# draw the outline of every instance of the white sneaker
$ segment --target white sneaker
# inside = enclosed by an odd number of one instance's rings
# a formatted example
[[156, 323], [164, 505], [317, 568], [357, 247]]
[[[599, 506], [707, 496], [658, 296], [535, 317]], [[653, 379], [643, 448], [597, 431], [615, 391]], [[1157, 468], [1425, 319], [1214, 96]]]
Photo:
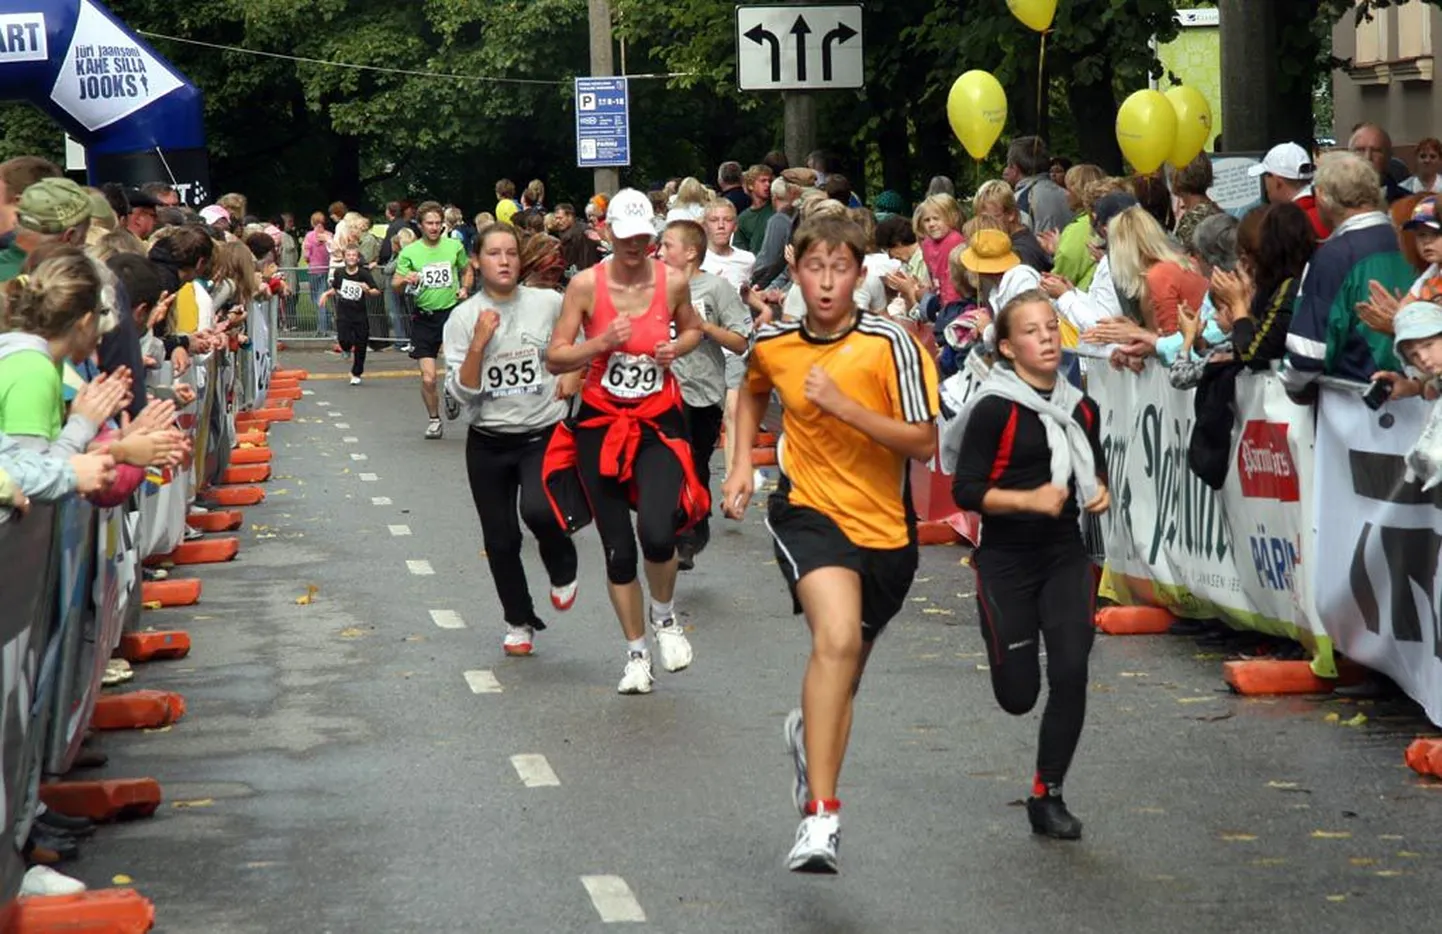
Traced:
[[102, 686], [113, 686], [128, 682], [133, 679], [135, 673], [126, 659], [109, 659], [107, 663], [105, 672], [102, 679]]
[[557, 611], [562, 612], [570, 610], [574, 604], [577, 596], [579, 584], [578, 579], [566, 585], [551, 588], [550, 597], [552, 605]]
[[506, 655], [513, 656], [530, 656], [533, 652], [534, 629], [531, 625], [516, 626], [509, 626], [503, 641], [503, 649]]
[[437, 440], [443, 438], [443, 426], [440, 418], [434, 418], [429, 420], [424, 436], [428, 440]]
[[204, 533], [199, 530], [187, 525], [184, 531], [183, 537], [183, 541], [189, 542], [203, 538]]
[[349, 385], [354, 386], [359, 386], [363, 383], [361, 377], [357, 376], [351, 376], [350, 378]]
[[693, 660], [693, 649], [682, 629], [674, 618], [663, 621], [652, 621], [652, 627], [656, 637], [657, 649], [660, 655], [663, 668], [671, 672], [681, 671], [690, 666]]
[[784, 736], [787, 750], [793, 758], [795, 773], [793, 793], [794, 801], [799, 813], [804, 817], [810, 798], [806, 757], [804, 742], [804, 727], [802, 712], [799, 708], [791, 711], [787, 716], [784, 727]]
[[42, 865], [36, 865], [27, 870], [23, 877], [19, 895], [23, 897], [30, 896], [54, 896], [78, 894], [87, 891], [86, 885], [82, 882]]
[[619, 694], [647, 694], [652, 691], [654, 679], [650, 654], [646, 652], [630, 652], [618, 689]]
[[191, 515], [203, 515], [208, 514], [210, 510], [200, 505], [193, 504], [188, 507], [188, 513]]
[[820, 873], [836, 873], [839, 844], [839, 816], [834, 813], [821, 812], [804, 818], [798, 829], [795, 842], [787, 858], [788, 869], [795, 872]]

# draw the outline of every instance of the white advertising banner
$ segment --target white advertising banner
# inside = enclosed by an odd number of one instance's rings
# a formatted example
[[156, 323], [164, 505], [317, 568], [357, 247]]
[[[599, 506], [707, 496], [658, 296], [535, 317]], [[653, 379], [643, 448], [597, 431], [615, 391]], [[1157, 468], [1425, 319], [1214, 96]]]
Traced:
[[1323, 390], [1317, 432], [1317, 480], [1314, 500], [1318, 539], [1326, 545], [1316, 549], [1314, 584], [1319, 620], [1340, 652], [1368, 667], [1387, 674], [1424, 707], [1431, 722], [1442, 725], [1442, 624], [1439, 620], [1438, 554], [1442, 541], [1442, 488], [1423, 492], [1419, 482], [1406, 480], [1403, 458], [1421, 433], [1431, 404], [1415, 399], [1394, 402], [1373, 413], [1356, 394], [1330, 388]]
[[1102, 522], [1107, 556], [1101, 594], [1120, 603], [1162, 606], [1185, 618], [1224, 618], [1230, 625], [1297, 639], [1314, 651], [1313, 667], [1320, 676], [1336, 675], [1330, 643], [1314, 624], [1301, 559], [1305, 543], [1305, 503], [1309, 503], [1313, 473], [1313, 435], [1309, 411], [1290, 402], [1273, 375], [1242, 374], [1237, 381], [1237, 426], [1234, 430], [1226, 482], [1221, 492], [1212, 490], [1189, 468], [1187, 454], [1195, 419], [1193, 392], [1172, 388], [1166, 370], [1153, 362], [1140, 375], [1096, 366], [1088, 375], [1088, 391], [1101, 409], [1101, 437], [1111, 483], [1112, 507]]

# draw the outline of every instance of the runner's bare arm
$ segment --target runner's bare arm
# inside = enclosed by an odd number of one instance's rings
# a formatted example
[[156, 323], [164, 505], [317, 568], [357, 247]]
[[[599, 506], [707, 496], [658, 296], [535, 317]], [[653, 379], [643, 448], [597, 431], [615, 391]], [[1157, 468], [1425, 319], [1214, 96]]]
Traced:
[[725, 514], [734, 519], [744, 518], [745, 508], [754, 492], [754, 467], [752, 459], [752, 451], [761, 422], [770, 400], [770, 389], [763, 392], [748, 392], [743, 389], [738, 398], [735, 421], [736, 438], [734, 444], [732, 460], [723, 489], [722, 507]]
[[581, 342], [576, 342], [585, 317], [593, 306], [595, 291], [595, 277], [590, 269], [581, 272], [571, 281], [564, 295], [561, 313], [556, 322], [547, 355], [546, 365], [550, 372], [559, 375], [582, 367], [607, 348], [606, 334]]

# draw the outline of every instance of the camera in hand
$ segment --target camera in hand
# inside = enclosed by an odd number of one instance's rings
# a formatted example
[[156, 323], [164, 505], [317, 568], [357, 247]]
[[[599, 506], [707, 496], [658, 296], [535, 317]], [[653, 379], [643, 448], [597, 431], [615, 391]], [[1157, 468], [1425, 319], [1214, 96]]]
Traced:
[[1379, 410], [1392, 394], [1393, 386], [1390, 381], [1383, 379], [1374, 379], [1362, 397], [1363, 402], [1373, 411]]

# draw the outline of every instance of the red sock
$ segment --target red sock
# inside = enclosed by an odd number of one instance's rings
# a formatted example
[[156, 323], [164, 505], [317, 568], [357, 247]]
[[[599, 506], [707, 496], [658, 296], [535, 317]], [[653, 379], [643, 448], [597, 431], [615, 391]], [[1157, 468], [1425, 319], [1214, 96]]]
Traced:
[[1048, 792], [1047, 785], [1043, 782], [1039, 772], [1035, 774], [1032, 790], [1033, 797], [1045, 797]]
[[806, 812], [808, 816], [815, 815], [821, 812], [830, 813], [837, 813], [841, 808], [841, 804], [840, 799], [816, 799], [809, 802], [807, 806]]

